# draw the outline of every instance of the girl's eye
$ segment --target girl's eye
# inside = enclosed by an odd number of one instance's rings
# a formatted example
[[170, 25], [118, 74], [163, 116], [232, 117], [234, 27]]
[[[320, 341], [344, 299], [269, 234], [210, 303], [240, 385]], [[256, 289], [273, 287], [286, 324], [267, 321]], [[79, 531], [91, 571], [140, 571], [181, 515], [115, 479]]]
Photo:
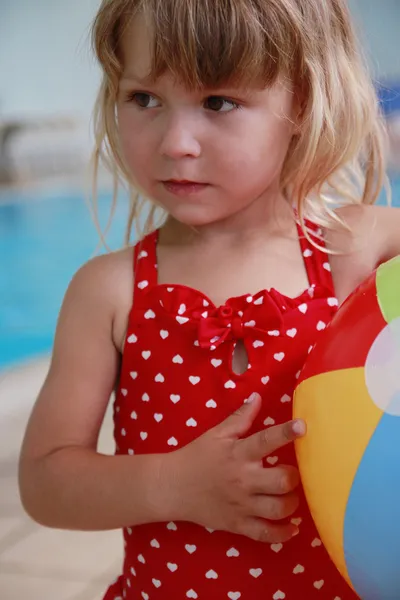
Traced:
[[160, 105], [159, 101], [153, 96], [147, 93], [141, 92], [137, 92], [139, 93], [134, 93], [129, 96], [129, 101], [136, 103], [139, 107], [144, 109], [155, 108], [159, 107]]
[[240, 107], [238, 104], [231, 100], [222, 97], [216, 96], [210, 96], [205, 100], [204, 106], [209, 110], [216, 112], [230, 112]]

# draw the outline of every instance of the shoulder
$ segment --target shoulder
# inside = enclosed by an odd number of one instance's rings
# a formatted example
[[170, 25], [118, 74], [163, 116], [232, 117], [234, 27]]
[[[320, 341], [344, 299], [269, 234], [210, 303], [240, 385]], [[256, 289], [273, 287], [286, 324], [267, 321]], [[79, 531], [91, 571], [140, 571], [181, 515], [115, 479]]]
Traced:
[[133, 284], [133, 248], [126, 248], [126, 249], [97, 256], [89, 260], [79, 268], [73, 277], [70, 284], [69, 289], [76, 294], [81, 295], [94, 296], [99, 300], [111, 300], [122, 285], [128, 280]]
[[339, 230], [330, 233], [332, 245], [336, 245], [338, 250], [346, 253], [361, 252], [367, 252], [377, 267], [382, 262], [400, 254], [400, 209], [391, 207], [379, 206], [358, 205], [340, 208], [336, 211], [339, 218], [344, 221], [348, 228], [347, 232]]
[[82, 315], [87, 315], [87, 319], [98, 322], [111, 333], [115, 346], [120, 349], [133, 300], [134, 278], [133, 258], [134, 248], [131, 247], [95, 257], [83, 264], [73, 277], [68, 287], [63, 303], [62, 314], [78, 312]]
[[337, 210], [337, 216], [346, 224], [346, 229], [339, 227], [332, 230], [326, 231], [327, 246], [334, 253], [331, 257], [332, 270], [336, 292], [341, 302], [350, 293], [382, 263], [400, 253], [400, 210], [395, 208], [378, 206], [368, 206], [362, 205], [344, 207]]

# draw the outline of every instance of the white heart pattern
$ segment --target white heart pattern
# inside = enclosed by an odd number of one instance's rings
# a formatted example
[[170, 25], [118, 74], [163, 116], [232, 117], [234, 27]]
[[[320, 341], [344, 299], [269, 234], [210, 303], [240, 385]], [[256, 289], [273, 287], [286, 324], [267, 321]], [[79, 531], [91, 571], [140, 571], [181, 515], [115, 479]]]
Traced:
[[161, 587], [161, 581], [158, 580], [153, 578], [152, 581], [153, 585], [157, 588]]
[[137, 558], [139, 562], [142, 562], [140, 563], [145, 564], [146, 561], [145, 560], [142, 554], [139, 554]]
[[253, 320], [250, 321], [245, 323], [244, 326], [247, 327], [252, 328], [256, 327], [256, 322]]
[[262, 574], [262, 569], [260, 568], [256, 568], [258, 569], [250, 569], [250, 571], [249, 572], [252, 577], [257, 578]]
[[144, 393], [142, 397], [142, 401], [147, 402], [149, 402], [150, 398], [148, 394], [146, 393]]
[[169, 442], [167, 442], [169, 446], [177, 446], [178, 444], [178, 442], [175, 437], [171, 437], [168, 441]]
[[293, 328], [287, 331], [287, 335], [292, 338], [294, 338], [297, 334], [297, 329]]
[[316, 538], [312, 541], [311, 546], [314, 548], [322, 546], [322, 543], [320, 539], [318, 538]]
[[262, 378], [261, 381], [263, 384], [264, 385], [268, 385], [266, 384], [270, 381], [270, 377], [268, 376], [266, 376]]
[[238, 550], [237, 549], [232, 547], [232, 548], [229, 549], [226, 554], [229, 557], [238, 557], [240, 554]]
[[169, 332], [166, 330], [161, 330], [160, 333], [160, 337], [165, 340], [169, 336]]
[[212, 359], [211, 361], [212, 367], [213, 365], [216, 369], [217, 368], [222, 365], [222, 360], [218, 359]]
[[150, 309], [144, 315], [146, 320], [155, 319], [156, 316], [154, 312]]
[[295, 575], [304, 573], [305, 569], [303, 568], [305, 567], [299, 564], [293, 569], [293, 574], [295, 574]]
[[160, 549], [160, 543], [155, 539], [153, 539], [150, 543], [151, 547]]
[[185, 547], [186, 551], [190, 554], [193, 554], [197, 549], [198, 548], [194, 545], [186, 544]]
[[217, 407], [217, 403], [213, 400], [212, 399], [208, 401], [207, 400], [206, 407], [209, 408], [215, 408]]
[[187, 323], [189, 320], [189, 318], [180, 316], [177, 316], [176, 319], [177, 322], [182, 325], [183, 324]]
[[142, 358], [143, 356], [144, 360], [148, 360], [149, 359], [151, 355], [151, 351], [143, 351], [142, 354]]
[[143, 592], [141, 593], [143, 600], [149, 600], [149, 595], [147, 593]]
[[273, 600], [284, 600], [286, 597], [285, 593], [280, 590], [278, 590], [273, 596]]
[[279, 362], [282, 362], [285, 357], [285, 355], [282, 351], [281, 353], [278, 353], [274, 354], [274, 359]]
[[154, 419], [155, 419], [157, 423], [160, 423], [163, 419], [163, 415], [158, 413], [157, 413], [155, 414], [154, 415]]
[[137, 372], [130, 372], [130, 376], [134, 381], [137, 378], [138, 374]]
[[218, 579], [218, 574], [213, 570], [209, 570], [206, 574], [206, 578], [209, 579]]
[[256, 349], [264, 346], [264, 342], [260, 341], [261, 340], [256, 340], [255, 342], [254, 340], [253, 347]]
[[138, 340], [137, 336], [134, 334], [133, 334], [129, 336], [127, 341], [128, 341], [129, 344], [133, 344], [137, 342]]
[[274, 456], [272, 457], [267, 457], [267, 463], [273, 466], [273, 465], [277, 464], [278, 460], [279, 460], [278, 457]]
[[282, 550], [283, 546], [283, 544], [281, 543], [271, 544], [271, 548], [273, 552], [278, 553]]
[[183, 359], [180, 355], [176, 355], [172, 360], [173, 363], [176, 364], [183, 364]]
[[291, 401], [291, 396], [290, 396], [287, 394], [285, 394], [281, 399], [281, 403], [290, 403]]
[[224, 386], [226, 390], [227, 389], [235, 389], [236, 387], [236, 383], [231, 380], [230, 380], [226, 382]]
[[319, 321], [317, 325], [317, 330], [320, 331], [324, 330], [326, 327], [326, 323], [322, 322], [324, 321]]
[[278, 330], [271, 330], [273, 331], [268, 331], [268, 335], [272, 337], [279, 337], [280, 333]]
[[167, 524], [167, 529], [171, 531], [177, 531], [177, 525], [173, 522], [171, 522]]
[[269, 417], [267, 417], [264, 421], [263, 425], [268, 426], [275, 425], [275, 420], [273, 418]]
[[304, 303], [300, 305], [299, 306], [298, 308], [301, 313], [306, 314], [306, 313], [308, 309], [308, 305]]
[[145, 289], [147, 286], [148, 288], [149, 282], [145, 280], [140, 282], [137, 285], [137, 287], [141, 290]]
[[197, 593], [192, 589], [188, 591], [187, 590], [186, 597], [192, 599], [197, 599], [198, 597]]
[[175, 404], [176, 404], [180, 401], [180, 397], [179, 395], [171, 394], [170, 397], [171, 401]]
[[148, 435], [148, 433], [146, 432], [141, 432], [140, 435], [141, 438], [144, 442], [147, 439]]
[[190, 383], [195, 386], [196, 385], [201, 381], [200, 377], [194, 376], [190, 376], [189, 379]]
[[239, 600], [241, 596], [241, 593], [239, 592], [228, 592], [228, 598], [231, 600]]
[[193, 418], [189, 418], [191, 419], [187, 420], [186, 425], [189, 427], [197, 427], [197, 423]]
[[171, 572], [175, 572], [178, 568], [178, 565], [174, 563], [167, 563], [167, 567]]
[[165, 379], [163, 375], [162, 374], [158, 374], [155, 378], [155, 382], [160, 383], [164, 383], [165, 381]]
[[324, 580], [318, 580], [320, 581], [315, 581], [313, 585], [314, 585], [315, 588], [319, 590], [322, 589], [322, 588], [324, 584]]

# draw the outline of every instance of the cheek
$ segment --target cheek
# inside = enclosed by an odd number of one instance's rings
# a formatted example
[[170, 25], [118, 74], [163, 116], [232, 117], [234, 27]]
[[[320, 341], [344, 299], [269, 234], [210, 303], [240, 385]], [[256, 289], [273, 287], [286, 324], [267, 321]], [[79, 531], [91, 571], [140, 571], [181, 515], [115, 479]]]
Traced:
[[142, 119], [129, 110], [120, 109], [118, 113], [118, 132], [123, 155], [129, 168], [137, 180], [143, 174], [145, 165], [149, 165], [149, 158], [153, 153], [152, 145]]
[[251, 174], [260, 170], [265, 174], [276, 171], [282, 164], [286, 156], [292, 136], [292, 126], [289, 120], [261, 111], [254, 111], [239, 122], [237, 127], [231, 129], [223, 143], [224, 136], [219, 137], [219, 141], [215, 142], [220, 157], [224, 162], [227, 170], [231, 171], [234, 178], [244, 171]]

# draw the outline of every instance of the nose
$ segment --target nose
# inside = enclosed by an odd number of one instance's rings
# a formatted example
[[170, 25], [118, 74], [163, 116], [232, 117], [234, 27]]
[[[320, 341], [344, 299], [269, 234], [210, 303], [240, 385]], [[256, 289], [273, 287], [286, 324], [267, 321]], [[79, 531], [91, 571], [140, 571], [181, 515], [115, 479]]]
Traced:
[[169, 116], [166, 120], [160, 146], [160, 153], [164, 156], [175, 160], [185, 157], [191, 157], [196, 158], [200, 156], [201, 152], [201, 147], [196, 135], [196, 124], [192, 115], [175, 114]]

